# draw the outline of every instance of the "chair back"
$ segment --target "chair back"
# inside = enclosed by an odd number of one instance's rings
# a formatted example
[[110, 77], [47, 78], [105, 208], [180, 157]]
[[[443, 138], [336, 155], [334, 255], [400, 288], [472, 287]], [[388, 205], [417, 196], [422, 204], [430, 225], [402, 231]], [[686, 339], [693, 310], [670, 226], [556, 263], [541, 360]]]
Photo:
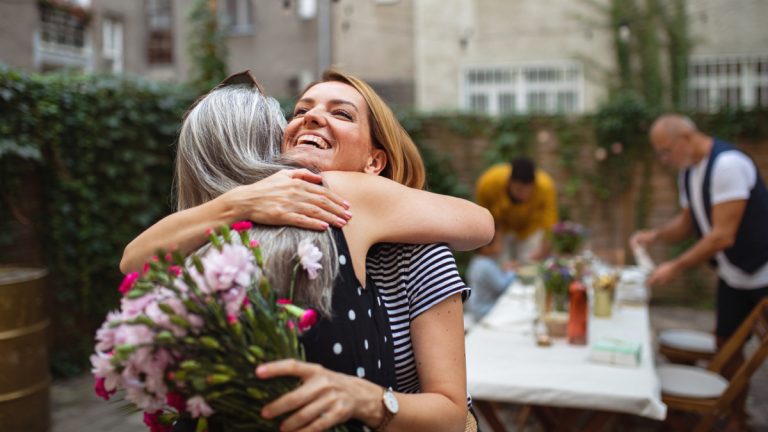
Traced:
[[755, 307], [747, 318], [739, 327], [713, 359], [708, 369], [713, 372], [720, 373], [722, 369], [732, 358], [740, 353], [751, 335], [758, 339], [758, 347], [744, 362], [729, 381], [728, 386], [717, 402], [711, 416], [706, 417], [715, 418], [726, 413], [733, 402], [747, 386], [752, 375], [762, 364], [768, 356], [768, 296]]

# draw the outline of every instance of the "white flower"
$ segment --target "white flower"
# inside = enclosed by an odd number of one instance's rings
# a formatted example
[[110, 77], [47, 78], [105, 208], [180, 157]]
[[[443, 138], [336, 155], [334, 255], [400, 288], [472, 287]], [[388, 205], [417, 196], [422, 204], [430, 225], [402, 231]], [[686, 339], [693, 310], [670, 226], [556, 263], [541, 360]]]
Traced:
[[318, 248], [308, 239], [303, 239], [298, 246], [297, 252], [301, 265], [307, 272], [310, 279], [316, 279], [318, 272], [322, 267], [318, 261], [322, 258], [322, 254]]
[[193, 418], [197, 418], [201, 416], [208, 417], [214, 413], [213, 409], [208, 405], [202, 397], [198, 395], [190, 398], [187, 401], [187, 410], [189, 411]]

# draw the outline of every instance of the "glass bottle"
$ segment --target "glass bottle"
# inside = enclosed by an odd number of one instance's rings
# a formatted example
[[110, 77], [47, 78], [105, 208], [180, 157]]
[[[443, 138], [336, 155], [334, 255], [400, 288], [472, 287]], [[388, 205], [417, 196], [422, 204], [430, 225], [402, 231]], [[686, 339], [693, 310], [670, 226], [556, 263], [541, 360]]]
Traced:
[[588, 309], [587, 292], [586, 287], [580, 277], [576, 277], [571, 283], [569, 287], [570, 306], [569, 309], [569, 317], [567, 329], [567, 336], [569, 344], [582, 345], [587, 344], [587, 329]]

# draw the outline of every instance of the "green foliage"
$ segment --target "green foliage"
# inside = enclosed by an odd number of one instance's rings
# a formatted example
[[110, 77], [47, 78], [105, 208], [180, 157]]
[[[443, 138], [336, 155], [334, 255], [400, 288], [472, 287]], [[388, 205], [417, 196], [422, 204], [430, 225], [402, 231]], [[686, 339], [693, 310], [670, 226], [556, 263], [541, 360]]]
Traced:
[[[401, 124], [417, 145], [422, 156], [427, 175], [427, 189], [432, 192], [466, 198], [470, 196], [469, 190], [459, 179], [451, 160], [445, 155], [438, 152], [423, 143], [426, 134], [424, 117], [411, 112], [399, 112], [397, 116]], [[462, 117], [431, 117], [427, 120], [433, 124], [438, 124], [458, 133], [464, 133], [473, 126], [467, 126], [468, 121]]]
[[225, 35], [220, 27], [218, 14], [211, 7], [211, 2], [207, 0], [195, 0], [194, 4], [188, 15], [189, 28], [188, 39], [188, 50], [193, 66], [191, 83], [198, 92], [202, 93], [208, 91], [227, 76], [227, 52]]
[[658, 0], [612, 0], [607, 7], [596, 7], [605, 15], [613, 30], [614, 51], [618, 73], [618, 79], [615, 90], [619, 92], [636, 91], [649, 106], [680, 109], [685, 101], [688, 57], [693, 46], [688, 33], [688, 17], [685, 6], [685, 0], [672, 0], [662, 2]]
[[[169, 211], [169, 187], [172, 178], [173, 160], [172, 146], [182, 114], [191, 101], [190, 93], [181, 89], [137, 80], [126, 80], [108, 76], [50, 75], [24, 75], [12, 70], [0, 69], [0, 163], [3, 178], [0, 193], [9, 196], [15, 192], [24, 172], [12, 169], [21, 157], [36, 162], [40, 177], [45, 213], [38, 228], [45, 245], [44, 250], [55, 288], [55, 326], [58, 348], [54, 353], [53, 363], [61, 373], [78, 370], [68, 359], [87, 359], [73, 352], [88, 347], [73, 339], [73, 333], [92, 335], [93, 328], [116, 299], [115, 289], [121, 277], [118, 267], [123, 248], [137, 233]], [[2, 211], [9, 211], [7, 202]]]
[[526, 155], [530, 155], [533, 144], [530, 117], [520, 116], [499, 117], [498, 121], [491, 125], [492, 130], [491, 137], [491, 145], [485, 155], [485, 160], [489, 165], [504, 162], [508, 162], [517, 156]]
[[618, 95], [608, 103], [600, 108], [594, 116], [594, 125], [598, 149], [596, 153], [598, 161], [596, 174], [591, 177], [595, 190], [599, 197], [606, 200], [615, 198], [632, 186], [634, 164], [638, 159], [642, 159], [650, 151], [647, 139], [648, 129], [654, 115], [643, 100], [631, 92], [625, 92]]

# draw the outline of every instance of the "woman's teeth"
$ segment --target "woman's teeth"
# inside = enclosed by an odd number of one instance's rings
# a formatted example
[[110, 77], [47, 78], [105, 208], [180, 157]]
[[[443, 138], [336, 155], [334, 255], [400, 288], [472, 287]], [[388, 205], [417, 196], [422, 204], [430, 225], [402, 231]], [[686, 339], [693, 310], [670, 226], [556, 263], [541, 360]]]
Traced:
[[297, 144], [302, 145], [311, 145], [324, 150], [330, 148], [326, 140], [321, 137], [314, 135], [301, 135], [297, 140]]

